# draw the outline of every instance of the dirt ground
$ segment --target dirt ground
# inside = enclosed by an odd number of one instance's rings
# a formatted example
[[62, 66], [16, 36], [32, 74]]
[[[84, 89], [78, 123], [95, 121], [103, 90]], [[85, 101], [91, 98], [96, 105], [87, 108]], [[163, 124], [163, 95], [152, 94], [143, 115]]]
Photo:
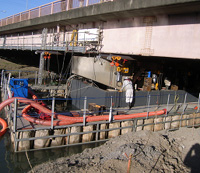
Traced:
[[199, 159], [200, 161], [200, 128], [181, 128], [180, 130], [168, 132], [166, 131], [157, 132], [145, 131], [140, 131], [133, 133], [128, 133], [124, 135], [111, 139], [109, 141], [102, 145], [93, 149], [85, 149], [82, 153], [73, 155], [69, 157], [60, 158], [55, 161], [50, 161], [37, 166], [33, 168], [32, 172], [71, 172], [104, 173], [114, 173], [127, 172], [128, 166], [128, 157], [132, 154], [130, 168], [130, 172], [199, 172], [200, 168]]
[[0, 57], [0, 69], [5, 69], [12, 72], [13, 77], [15, 77], [19, 75], [19, 70], [22, 71], [24, 71], [20, 74], [23, 78], [24, 75], [26, 78], [35, 77], [35, 71], [38, 71], [38, 68], [29, 66], [27, 65], [23, 65], [17, 64], [7, 60]]
[[[85, 149], [82, 153], [73, 155], [69, 157], [60, 158], [55, 161], [50, 161], [34, 167], [30, 172], [40, 173], [41, 172], [70, 172], [104, 173], [116, 173], [127, 172], [129, 157], [131, 154], [130, 172], [193, 172], [191, 173], [200, 172], [200, 166], [200, 128], [182, 128], [176, 131], [164, 131], [158, 132], [142, 131], [126, 134], [109, 140], [109, 141], [102, 145], [93, 149]], [[24, 65], [15, 64], [0, 57], [0, 69], [15, 70], [36, 71], [37, 68]], [[22, 74], [29, 78], [30, 72]], [[15, 75], [19, 75], [17, 71]]]

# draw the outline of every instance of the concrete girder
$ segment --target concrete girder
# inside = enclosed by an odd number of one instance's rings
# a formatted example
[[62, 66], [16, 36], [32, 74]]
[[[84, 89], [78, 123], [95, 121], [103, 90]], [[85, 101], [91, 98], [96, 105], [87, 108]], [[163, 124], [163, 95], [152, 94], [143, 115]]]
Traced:
[[160, 0], [119, 0], [115, 1], [92, 5], [85, 7], [74, 9], [64, 12], [62, 12], [29, 20], [1, 27], [0, 30], [0, 35], [9, 33], [29, 31], [35, 29], [40, 29], [46, 27], [50, 27], [55, 26], [58, 24], [76, 24], [89, 22], [96, 21], [116, 19], [123, 18], [139, 16], [144, 16], [166, 14], [188, 13], [193, 12], [198, 12], [200, 9], [200, 4], [199, 0], [170, 0], [166, 1]]

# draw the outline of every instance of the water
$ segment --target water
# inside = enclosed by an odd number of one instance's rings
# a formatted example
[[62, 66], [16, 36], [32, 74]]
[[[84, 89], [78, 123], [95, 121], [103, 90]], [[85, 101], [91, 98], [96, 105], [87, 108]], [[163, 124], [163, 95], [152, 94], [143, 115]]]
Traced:
[[7, 156], [7, 151], [4, 144], [4, 139], [2, 138], [0, 138], [0, 154], [1, 152], [0, 157], [1, 155], [0, 160], [0, 168], [1, 172], [9, 172], [9, 168], [7, 166], [7, 161], [6, 154]]
[[[37, 151], [28, 151], [26, 156], [25, 152], [18, 153], [14, 153], [12, 144], [13, 145], [10, 140], [9, 130], [4, 136], [0, 138], [0, 172], [3, 173], [25, 173], [29, 171], [33, 167], [37, 165], [45, 162], [54, 160], [58, 158], [69, 156], [73, 154], [82, 152], [85, 148], [93, 148], [100, 145], [100, 143], [87, 145], [80, 145], [76, 146], [59, 148], [55, 149], [49, 149]], [[0, 117], [6, 119], [3, 111], [0, 113]], [[30, 161], [31, 165], [29, 164], [28, 160]]]
[[31, 168], [28, 162], [28, 159], [29, 159], [30, 162], [32, 167], [47, 161], [54, 160], [58, 158], [69, 156], [73, 154], [82, 152], [84, 149], [89, 147], [92, 148], [96, 146], [98, 146], [98, 144], [85, 145], [79, 146], [68, 147], [53, 149], [49, 149], [37, 151], [31, 151], [27, 152], [28, 158], [27, 158], [26, 154], [25, 152], [17, 153], [12, 152], [12, 145], [10, 141], [9, 133], [7, 132], [0, 140], [0, 151], [1, 155], [0, 160], [0, 171], [3, 173], [23, 173], [27, 172], [32, 169]]

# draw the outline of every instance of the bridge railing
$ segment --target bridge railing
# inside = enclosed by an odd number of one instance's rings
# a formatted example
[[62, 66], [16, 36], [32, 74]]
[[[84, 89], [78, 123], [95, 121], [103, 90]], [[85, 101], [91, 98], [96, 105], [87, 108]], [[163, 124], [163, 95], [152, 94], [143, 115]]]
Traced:
[[101, 36], [102, 38], [101, 32], [98, 28], [94, 28], [92, 29], [84, 29], [77, 31], [59, 32], [59, 33], [52, 31], [47, 32], [46, 34], [42, 33], [35, 32], [29, 33], [23, 33], [10, 35], [6, 35], [2, 37], [0, 37], [0, 49], [8, 49], [13, 50], [11, 49], [22, 50], [57, 50], [64, 51], [66, 50], [70, 52], [71, 51], [84, 53], [89, 52], [96, 52], [100, 50], [101, 44]]
[[63, 11], [67, 11], [73, 9], [87, 6], [95, 4], [100, 3], [111, 1], [115, 1], [113, 0], [58, 0], [53, 2], [34, 8], [28, 10], [8, 17], [0, 20], [0, 26], [3, 26], [19, 22], [27, 20], [32, 19], [39, 17], [53, 14], [58, 13]]

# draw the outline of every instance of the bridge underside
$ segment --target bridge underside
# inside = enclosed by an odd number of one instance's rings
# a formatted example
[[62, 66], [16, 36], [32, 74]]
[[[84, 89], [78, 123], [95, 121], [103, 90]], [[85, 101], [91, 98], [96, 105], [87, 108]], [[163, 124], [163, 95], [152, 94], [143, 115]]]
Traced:
[[104, 21], [99, 21], [86, 23], [82, 23], [76, 26], [71, 25], [61, 26], [57, 26], [53, 28], [43, 28], [45, 29], [30, 32], [14, 33], [13, 34], [1, 35], [0, 42], [0, 49], [41, 50], [48, 50], [72, 52], [72, 51], [82, 53], [92, 53], [90, 52], [98, 53], [113, 54], [134, 55], [149, 56], [166, 57], [177, 58], [196, 59], [200, 59], [200, 41], [199, 37], [200, 33], [200, 13], [188, 13], [186, 14], [156, 15], [155, 16], [135, 17], [123, 19]]
[[[182, 89], [189, 88], [189, 81], [195, 85], [199, 86], [198, 82], [194, 83], [193, 82], [199, 80], [198, 69], [192, 69], [195, 65], [188, 60], [200, 60], [200, 12], [200, 2], [196, 0], [175, 0], [167, 1], [157, 0], [147, 1], [135, 0], [127, 0], [123, 1], [109, 2], [69, 11], [43, 17], [6, 26], [0, 28], [0, 49], [8, 49], [40, 51], [54, 51], [69, 52], [73, 53], [73, 65], [72, 72], [80, 76], [88, 78], [110, 87], [119, 89], [122, 86], [117, 83], [127, 76], [132, 77], [134, 84], [137, 84], [136, 88], [140, 88], [140, 83], [144, 84], [144, 80], [147, 71], [150, 71], [162, 80], [161, 89], [164, 85], [163, 81], [165, 77], [169, 78], [173, 85], [179, 86]], [[113, 59], [120, 56], [120, 60]], [[149, 89], [142, 87], [146, 90], [151, 90], [151, 85]], [[128, 73], [122, 71], [128, 69]], [[129, 62], [124, 62], [125, 58]], [[41, 69], [44, 67], [40, 64]], [[138, 80], [143, 77], [142, 81]], [[170, 62], [169, 58], [173, 59]]]

